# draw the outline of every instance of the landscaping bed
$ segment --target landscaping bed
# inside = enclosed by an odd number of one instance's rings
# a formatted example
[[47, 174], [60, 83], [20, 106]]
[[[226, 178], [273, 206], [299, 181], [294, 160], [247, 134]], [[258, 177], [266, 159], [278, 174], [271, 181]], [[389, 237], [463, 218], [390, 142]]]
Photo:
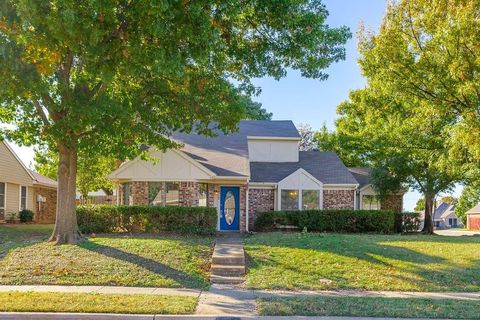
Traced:
[[19, 241], [0, 242], [0, 252], [4, 253], [0, 260], [0, 284], [23, 285], [39, 284], [50, 285], [106, 285], [129, 286], [205, 288], [209, 286], [208, 274], [210, 266], [211, 251], [214, 244], [214, 237], [208, 236], [183, 235], [164, 233], [152, 235], [139, 235], [111, 234], [91, 236], [83, 243], [77, 246], [73, 245], [55, 245], [42, 241], [48, 238], [48, 234], [28, 240], [28, 236], [22, 234], [25, 226], [1, 226], [0, 234], [8, 227], [10, 240], [20, 237]]
[[142, 314], [190, 314], [194, 313], [198, 299], [195, 297], [133, 294], [105, 294], [83, 293], [48, 293], [26, 292], [0, 292], [0, 311], [5, 312], [56, 312], [101, 313]]
[[480, 301], [443, 299], [403, 298], [355, 297], [308, 297], [304, 298], [295, 298], [257, 299], [257, 307], [260, 315], [277, 316], [342, 316], [365, 317], [414, 318], [424, 318], [479, 319]]
[[414, 291], [480, 291], [480, 237], [451, 237], [416, 235], [340, 234], [318, 233], [261, 233], [244, 238], [246, 252], [249, 263], [246, 284], [249, 288], [264, 289], [283, 289], [292, 290], [309, 289], [313, 290], [332, 289], [348, 289]]

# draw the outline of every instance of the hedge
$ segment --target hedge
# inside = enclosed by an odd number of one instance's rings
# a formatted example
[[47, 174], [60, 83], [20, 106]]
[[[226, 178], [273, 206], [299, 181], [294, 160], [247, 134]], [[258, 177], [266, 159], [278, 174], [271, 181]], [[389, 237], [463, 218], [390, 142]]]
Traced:
[[260, 231], [266, 231], [275, 229], [282, 225], [294, 226], [301, 230], [305, 229], [309, 231], [320, 232], [338, 232], [357, 233], [368, 232], [391, 233], [396, 231], [396, 215], [394, 211], [376, 210], [341, 210], [314, 210], [292, 211], [275, 211], [259, 213], [254, 223], [255, 230]]
[[80, 231], [87, 234], [94, 233], [109, 233], [120, 232], [139, 233], [143, 232], [150, 233], [156, 233], [164, 231], [171, 231], [187, 233], [206, 234], [212, 234], [216, 232], [217, 218], [217, 213], [215, 208], [200, 207], [170, 207], [148, 206], [127, 206], [105, 205], [87, 205], [77, 207], [77, 218]]

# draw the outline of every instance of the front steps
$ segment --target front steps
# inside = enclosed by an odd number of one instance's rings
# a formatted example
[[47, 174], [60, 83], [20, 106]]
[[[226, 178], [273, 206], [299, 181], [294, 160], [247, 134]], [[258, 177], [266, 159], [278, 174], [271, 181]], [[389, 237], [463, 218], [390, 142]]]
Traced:
[[221, 234], [217, 239], [212, 258], [211, 275], [210, 279], [213, 284], [219, 284], [232, 285], [244, 283], [245, 267], [245, 256], [243, 246], [240, 235], [235, 233], [228, 234]]

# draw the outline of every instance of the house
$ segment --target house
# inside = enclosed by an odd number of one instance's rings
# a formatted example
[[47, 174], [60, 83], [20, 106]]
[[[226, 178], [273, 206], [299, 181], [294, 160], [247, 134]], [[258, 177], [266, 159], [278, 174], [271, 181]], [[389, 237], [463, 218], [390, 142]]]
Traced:
[[470, 230], [480, 230], [480, 203], [474, 207], [467, 211], [467, 228]]
[[41, 223], [51, 223], [55, 221], [57, 194], [57, 182], [28, 169], [5, 141], [0, 141], [0, 221], [3, 222], [11, 219], [15, 219], [19, 211], [26, 209], [30, 210], [34, 212], [34, 221]]
[[[119, 183], [118, 203], [126, 205], [154, 205], [207, 206], [216, 207], [218, 212], [218, 230], [226, 230], [247, 231], [251, 229], [257, 213], [274, 210], [335, 209], [359, 209], [357, 197], [365, 194], [358, 188], [368, 186], [363, 181], [360, 183], [334, 152], [299, 151], [300, 136], [292, 121], [240, 121], [238, 132], [226, 135], [220, 133], [215, 137], [208, 137], [194, 133], [175, 133], [171, 138], [184, 145], [179, 149], [162, 152], [149, 148], [150, 155], [157, 161], [145, 161], [139, 157], [123, 164], [116, 170], [110, 174], [109, 178]], [[391, 209], [401, 210], [403, 195], [396, 195], [395, 207]], [[387, 203], [382, 208], [389, 209]]]
[[433, 218], [434, 228], [438, 229], [463, 227], [461, 222], [455, 214], [454, 211], [456, 205], [452, 205], [443, 201], [441, 204], [436, 207], [433, 214]]
[[364, 167], [350, 167], [349, 170], [357, 181], [358, 181], [359, 185], [356, 191], [356, 208], [366, 210], [376, 210], [387, 209], [399, 212], [403, 211], [403, 194], [405, 193], [403, 190], [391, 195], [382, 198], [378, 197], [377, 193], [374, 189], [370, 181], [371, 169]]

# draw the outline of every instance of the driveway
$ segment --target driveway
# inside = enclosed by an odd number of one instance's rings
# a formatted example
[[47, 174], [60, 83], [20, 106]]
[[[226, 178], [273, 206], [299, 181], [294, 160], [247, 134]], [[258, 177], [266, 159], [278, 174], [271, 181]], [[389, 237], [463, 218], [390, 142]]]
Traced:
[[459, 229], [446, 229], [444, 230], [435, 230], [435, 233], [439, 235], [446, 236], [480, 236], [480, 231], [471, 231]]

